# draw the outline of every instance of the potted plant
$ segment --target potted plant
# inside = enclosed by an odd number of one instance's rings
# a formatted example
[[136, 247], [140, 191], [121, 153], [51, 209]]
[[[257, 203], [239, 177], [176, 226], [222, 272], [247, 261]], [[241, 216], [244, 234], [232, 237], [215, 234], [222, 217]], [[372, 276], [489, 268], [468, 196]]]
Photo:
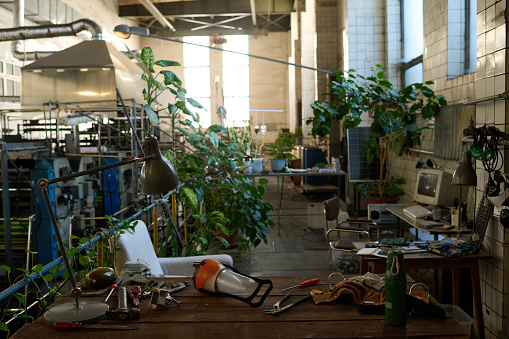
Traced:
[[[236, 169], [233, 163], [241, 164], [246, 152], [245, 148], [246, 144], [231, 130], [219, 125], [214, 125], [205, 130], [200, 125], [200, 116], [192, 112], [192, 107], [203, 108], [197, 101], [187, 97], [181, 81], [168, 67], [181, 66], [176, 62], [165, 60], [156, 60], [151, 49], [146, 47], [142, 50], [140, 63], [146, 67], [142, 78], [146, 81], [146, 87], [143, 91], [146, 102], [144, 106], [152, 126], [158, 124], [160, 114], [167, 114], [170, 119], [170, 133], [176, 141], [176, 132], [183, 133], [187, 143], [181, 147], [168, 150], [164, 153], [174, 165], [181, 181], [187, 183], [180, 191], [181, 199], [186, 198], [185, 205], [192, 215], [189, 233], [189, 241], [183, 253], [190, 255], [203, 253], [214, 243], [222, 243], [228, 248], [229, 242], [224, 238], [233, 234], [238, 234], [239, 250], [247, 251], [251, 245], [256, 246], [263, 241], [266, 242], [266, 235], [274, 224], [269, 214], [273, 207], [262, 198], [267, 180], [261, 178], [257, 185], [242, 175], [236, 175]], [[173, 93], [173, 101], [164, 106], [157, 102], [166, 91]], [[178, 256], [176, 238], [173, 227], [169, 235], [171, 242], [172, 256]], [[162, 67], [156, 74], [154, 66]]]
[[359, 75], [353, 70], [335, 73], [336, 80], [329, 84], [330, 94], [330, 101], [316, 101], [312, 106], [314, 116], [305, 122], [312, 125], [312, 135], [322, 137], [330, 134], [332, 124], [339, 121], [344, 129], [350, 129], [358, 126], [362, 123], [361, 116], [369, 114], [371, 124], [369, 141], [364, 143], [365, 148], [361, 152], [370, 164], [376, 157], [380, 163], [380, 173], [378, 181], [355, 185], [365, 197], [373, 195], [379, 198], [386, 197], [397, 197], [405, 194], [401, 186], [406, 184], [405, 178], [391, 176], [390, 166], [393, 152], [397, 155], [401, 155], [406, 144], [420, 145], [422, 131], [430, 127], [429, 120], [438, 114], [440, 107], [448, 104], [442, 95], [435, 95], [434, 91], [428, 86], [434, 82], [416, 83], [408, 86], [400, 90], [396, 90], [386, 78], [386, 74], [381, 71], [381, 64], [372, 69], [374, 76], [364, 77]]
[[233, 136], [229, 141], [220, 139], [217, 135], [226, 133], [226, 127], [214, 125], [204, 130], [188, 121], [187, 128], [180, 128], [189, 144], [195, 151], [191, 153], [179, 153], [179, 160], [178, 173], [187, 184], [187, 190], [183, 191], [189, 201], [188, 206], [192, 214], [194, 221], [189, 237], [189, 253], [201, 253], [221, 244], [228, 248], [234, 241], [239, 251], [249, 251], [251, 245], [256, 246], [262, 242], [266, 242], [266, 235], [274, 224], [269, 214], [274, 208], [262, 198], [268, 181], [264, 178], [260, 179], [258, 183], [254, 183], [246, 177], [233, 171], [227, 164], [231, 157], [238, 158], [243, 156], [242, 145], [236, 142]]
[[271, 164], [273, 172], [283, 172], [285, 165], [286, 161], [296, 157], [291, 153], [295, 149], [294, 145], [297, 138], [302, 137], [302, 131], [299, 127], [294, 132], [280, 131], [275, 141], [267, 147], [268, 152], [272, 158], [271, 160]]

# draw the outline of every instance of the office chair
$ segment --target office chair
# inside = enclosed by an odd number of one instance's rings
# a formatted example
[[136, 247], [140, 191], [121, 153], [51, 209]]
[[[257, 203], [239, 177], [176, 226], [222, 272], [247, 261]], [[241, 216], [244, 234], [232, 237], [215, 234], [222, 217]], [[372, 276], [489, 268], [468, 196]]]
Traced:
[[133, 232], [127, 230], [116, 239], [115, 244], [118, 249], [115, 255], [115, 272], [120, 275], [125, 262], [135, 262], [139, 259], [141, 259], [150, 266], [152, 275], [159, 276], [180, 276], [191, 277], [196, 269], [192, 266], [194, 262], [199, 262], [208, 258], [214, 259], [228, 265], [233, 266], [233, 260], [230, 255], [224, 254], [197, 256], [158, 258], [155, 252], [147, 227], [143, 221], [138, 220]]

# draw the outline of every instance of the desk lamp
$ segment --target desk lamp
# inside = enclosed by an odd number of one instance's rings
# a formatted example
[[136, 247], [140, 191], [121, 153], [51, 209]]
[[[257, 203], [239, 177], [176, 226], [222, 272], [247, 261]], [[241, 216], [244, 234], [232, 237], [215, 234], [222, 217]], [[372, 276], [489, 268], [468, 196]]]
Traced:
[[51, 184], [116, 167], [138, 161], [143, 162], [143, 166], [141, 170], [140, 180], [142, 193], [149, 195], [166, 193], [176, 188], [179, 184], [179, 179], [172, 165], [167, 159], [163, 157], [159, 149], [158, 143], [156, 138], [152, 136], [148, 136], [143, 140], [142, 149], [146, 156], [139, 158], [133, 158], [71, 174], [49, 180], [45, 178], [40, 179], [37, 184], [42, 191], [46, 207], [48, 211], [55, 234], [60, 253], [72, 287], [71, 294], [75, 301], [52, 307], [50, 310], [46, 311], [44, 316], [46, 323], [52, 325], [56, 322], [70, 322], [89, 323], [98, 321], [104, 318], [105, 313], [108, 309], [108, 305], [104, 302], [88, 301], [80, 301], [81, 291], [77, 286], [59, 231], [55, 215], [52, 208], [47, 189]]
[[454, 172], [452, 178], [452, 184], [456, 185], [460, 185], [460, 198], [458, 212], [458, 229], [461, 229], [461, 218], [462, 212], [461, 208], [462, 188], [464, 186], [477, 186], [477, 178], [475, 170], [473, 169], [470, 152], [469, 150], [465, 150], [463, 154], [462, 158], [459, 165]]

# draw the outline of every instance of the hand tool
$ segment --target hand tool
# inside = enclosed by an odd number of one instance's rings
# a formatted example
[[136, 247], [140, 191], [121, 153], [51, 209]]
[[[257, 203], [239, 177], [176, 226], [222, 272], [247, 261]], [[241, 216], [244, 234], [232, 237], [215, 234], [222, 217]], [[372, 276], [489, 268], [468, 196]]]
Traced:
[[181, 302], [177, 300], [172, 297], [171, 296], [168, 290], [164, 289], [154, 288], [150, 302], [150, 308], [154, 310], [163, 310], [167, 304], [172, 302], [176, 304], [178, 305], [179, 307]]
[[114, 291], [117, 290], [120, 285], [122, 281], [122, 280], [121, 276], [118, 276], [114, 283], [110, 286], [110, 291], [108, 295], [105, 300], [105, 302], [106, 304], [108, 300]]
[[142, 295], [142, 299], [152, 294], [153, 289], [156, 288], [160, 288], [164, 287], [165, 283], [163, 280], [161, 283], [157, 283], [156, 281], [152, 280], [146, 285], [146, 286]]
[[310, 279], [300, 283], [301, 284], [293, 286], [280, 290], [282, 291], [286, 291], [286, 290], [298, 287], [302, 288], [305, 287], [316, 285], [319, 281], [319, 279], [317, 278], [313, 279]]
[[188, 281], [183, 281], [182, 283], [174, 284], [171, 285], [172, 289], [168, 291], [168, 293], [173, 294], [181, 291], [186, 287], [190, 285]]
[[128, 327], [130, 326], [112, 325], [87, 324], [80, 323], [68, 322], [55, 322], [53, 326], [56, 330], [79, 330], [84, 328], [87, 329], [92, 329], [115, 330], [137, 330], [140, 328]]
[[273, 305], [273, 309], [271, 310], [264, 310], [265, 315], [273, 315], [277, 316], [284, 312], [285, 311], [311, 298], [310, 294], [300, 299], [295, 302], [285, 306], [281, 307], [281, 303], [282, 303], [290, 298], [291, 294], [292, 293], [289, 293], [286, 295]]
[[139, 306], [142, 294], [141, 295], [141, 290], [140, 286], [135, 286], [135, 293], [132, 292], [132, 286], [130, 286], [129, 289], [129, 293], [131, 301], [134, 306]]
[[118, 308], [115, 310], [108, 310], [105, 315], [106, 319], [113, 320], [134, 320], [139, 319], [140, 315], [140, 309], [134, 308], [128, 309], [127, 304], [127, 295], [126, 288], [123, 286], [118, 288]]

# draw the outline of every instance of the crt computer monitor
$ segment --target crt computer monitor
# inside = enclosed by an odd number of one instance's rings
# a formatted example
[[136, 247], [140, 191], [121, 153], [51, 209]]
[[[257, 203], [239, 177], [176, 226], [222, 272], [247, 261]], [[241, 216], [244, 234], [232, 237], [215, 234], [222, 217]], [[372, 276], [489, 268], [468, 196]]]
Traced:
[[[414, 193], [414, 200], [419, 203], [423, 204], [441, 206], [454, 206], [454, 199], [459, 199], [460, 189], [460, 185], [452, 185], [452, 174], [442, 170], [432, 169], [420, 169], [417, 174], [417, 178]], [[466, 188], [462, 194], [466, 194], [468, 190]]]

